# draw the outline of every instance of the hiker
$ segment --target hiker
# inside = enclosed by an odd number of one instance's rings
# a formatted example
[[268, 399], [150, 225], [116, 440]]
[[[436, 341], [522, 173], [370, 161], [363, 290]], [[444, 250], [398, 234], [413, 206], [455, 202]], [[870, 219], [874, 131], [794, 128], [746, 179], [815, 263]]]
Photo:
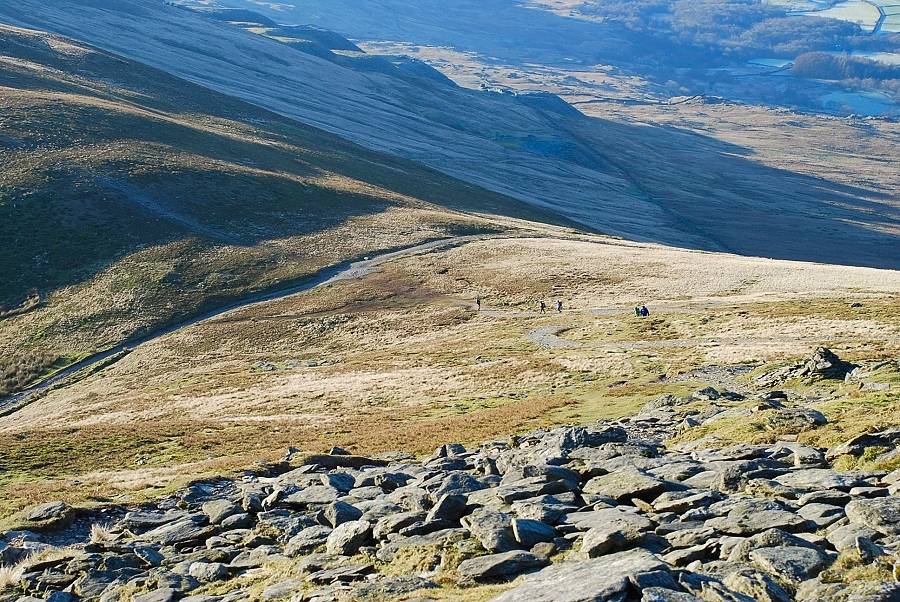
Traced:
[[636, 317], [641, 317], [642, 314], [640, 306], [635, 306], [634, 308], [634, 312]]
[[556, 304], [556, 308], [558, 313], [561, 313], [563, 309], [563, 303], [561, 300], [557, 300]]
[[477, 307], [477, 310], [480, 311], [481, 309], [481, 297], [479, 296], [477, 296], [475, 300], [475, 303]]
[[540, 303], [540, 312], [543, 313], [541, 314], [546, 313], [546, 304], [544, 300], [541, 300]]
[[641, 316], [644, 317], [648, 317], [650, 314], [649, 309], [645, 306], [647, 305], [642, 305], [640, 309]]

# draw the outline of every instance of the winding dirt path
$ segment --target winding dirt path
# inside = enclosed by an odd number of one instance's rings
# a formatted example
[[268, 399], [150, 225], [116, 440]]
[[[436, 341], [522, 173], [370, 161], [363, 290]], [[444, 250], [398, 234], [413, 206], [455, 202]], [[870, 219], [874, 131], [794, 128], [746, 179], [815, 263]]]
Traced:
[[378, 266], [396, 259], [424, 254], [438, 250], [444, 250], [487, 239], [505, 238], [509, 235], [485, 234], [437, 239], [329, 266], [310, 275], [300, 283], [281, 289], [252, 295], [172, 325], [165, 326], [142, 337], [126, 341], [111, 348], [91, 355], [75, 363], [22, 391], [0, 399], [0, 413], [5, 415], [20, 409], [41, 394], [58, 385], [63, 385], [65, 380], [82, 371], [101, 369], [113, 363], [137, 347], [157, 340], [164, 336], [191, 326], [244, 308], [301, 293], [341, 281], [361, 278], [373, 272]]

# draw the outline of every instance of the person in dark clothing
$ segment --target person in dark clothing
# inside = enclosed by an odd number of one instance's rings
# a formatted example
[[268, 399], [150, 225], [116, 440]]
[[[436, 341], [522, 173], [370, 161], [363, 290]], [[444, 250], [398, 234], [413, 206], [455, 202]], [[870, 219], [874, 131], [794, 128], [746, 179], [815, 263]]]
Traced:
[[634, 308], [634, 312], [636, 317], [641, 317], [642, 314], [640, 306], [635, 306]]
[[557, 300], [556, 304], [556, 308], [558, 313], [561, 313], [563, 309], [563, 303], [561, 300]]
[[546, 304], [544, 300], [541, 300], [540, 303], [540, 312], [542, 313], [546, 313]]
[[650, 314], [649, 309], [645, 306], [647, 305], [643, 305], [640, 309], [641, 315], [643, 317], [648, 317]]
[[481, 297], [479, 296], [477, 296], [475, 300], [475, 303], [477, 307], [477, 310], [480, 311], [481, 309]]

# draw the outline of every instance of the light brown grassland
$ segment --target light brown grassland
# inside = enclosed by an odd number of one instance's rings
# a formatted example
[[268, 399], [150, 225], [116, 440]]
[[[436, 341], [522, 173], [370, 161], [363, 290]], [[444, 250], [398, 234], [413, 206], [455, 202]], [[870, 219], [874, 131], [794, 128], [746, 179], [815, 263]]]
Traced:
[[[678, 250], [593, 237], [564, 240], [556, 233], [535, 232], [532, 238], [492, 239], [383, 264], [374, 274], [222, 315], [142, 346], [102, 372], [52, 392], [0, 422], [0, 503], [7, 516], [28, 504], [60, 496], [79, 503], [136, 500], [168, 490], [191, 476], [220, 473], [278, 457], [289, 445], [316, 452], [337, 444], [363, 454], [395, 450], [422, 453], [449, 439], [472, 443], [537, 427], [623, 416], [661, 394], [685, 394], [707, 383], [688, 374], [700, 366], [741, 364], [773, 365], [805, 356], [822, 343], [849, 359], [866, 360], [900, 356], [900, 275], [896, 272], [784, 262]], [[833, 397], [833, 415], [852, 417], [856, 429], [865, 427], [867, 399], [834, 386], [824, 393]], [[849, 432], [839, 423], [809, 438], [823, 445]], [[537, 301], [564, 299], [564, 313], [540, 315]], [[879, 404], [878, 422], [900, 415], [896, 399]], [[637, 320], [630, 308], [646, 302], [653, 312], [651, 319]], [[542, 339], [533, 332], [544, 327], [560, 329], [555, 338]], [[484, 299], [483, 312], [475, 312], [472, 301], [477, 294]], [[724, 439], [748, 436], [722, 429]]]

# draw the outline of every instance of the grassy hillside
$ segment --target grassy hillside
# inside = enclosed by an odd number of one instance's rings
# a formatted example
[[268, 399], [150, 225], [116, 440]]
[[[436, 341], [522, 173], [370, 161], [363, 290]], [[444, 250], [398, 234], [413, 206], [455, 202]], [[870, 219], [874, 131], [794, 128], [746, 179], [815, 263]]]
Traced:
[[[455, 248], [389, 262], [362, 279], [341, 282], [209, 320], [141, 346], [111, 367], [53, 391], [0, 422], [0, 518], [31, 504], [59, 497], [78, 502], [137, 500], [164, 492], [190, 475], [213, 474], [280, 457], [288, 446], [319, 452], [336, 444], [361, 453], [400, 450], [424, 454], [446, 441], [474, 443], [541, 427], [629, 415], [661, 395], [685, 396], [708, 385], [745, 394], [737, 408], [759, 405], [757, 395], [773, 388], [787, 389], [792, 403], [809, 403], [827, 415], [829, 424], [802, 432], [803, 441], [827, 447], [866, 430], [898, 425], [897, 372], [885, 367], [870, 380], [889, 384], [890, 389], [866, 388], [836, 380], [808, 385], [794, 381], [765, 387], [755, 377], [806, 358], [820, 345], [827, 345], [845, 359], [866, 366], [900, 355], [900, 272], [796, 263], [694, 252], [587, 237], [574, 238], [546, 228], [521, 239], [485, 239]], [[712, 436], [725, 441], [768, 442], [785, 431], [767, 427], [772, 411], [747, 418], [724, 420], [684, 433], [683, 441]], [[564, 313], [539, 313], [538, 300], [564, 299]], [[651, 308], [651, 318], [636, 319], [631, 307], [643, 302]], [[471, 299], [481, 294], [483, 309], [476, 312]]]
[[358, 255], [455, 233], [497, 228], [486, 220], [465, 213], [553, 220], [551, 215], [411, 163], [362, 149], [346, 141], [117, 56], [47, 34], [0, 26], [0, 240], [4, 240], [0, 263], [0, 394], [82, 355], [245, 294], [295, 281], [322, 267]]

